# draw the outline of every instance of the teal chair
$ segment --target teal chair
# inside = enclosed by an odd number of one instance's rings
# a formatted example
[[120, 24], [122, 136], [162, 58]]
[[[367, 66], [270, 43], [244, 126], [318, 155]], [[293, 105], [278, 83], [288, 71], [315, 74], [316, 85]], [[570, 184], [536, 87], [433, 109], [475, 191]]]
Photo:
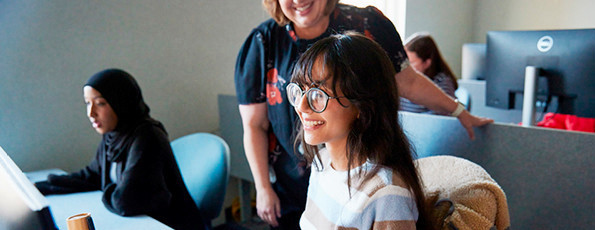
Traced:
[[208, 133], [193, 133], [176, 139], [171, 142], [171, 145], [175, 158], [180, 169], [183, 180], [192, 198], [204, 216], [205, 220], [210, 221], [219, 216], [223, 203], [229, 178], [230, 166], [230, 151], [226, 142], [221, 138], [215, 135]]

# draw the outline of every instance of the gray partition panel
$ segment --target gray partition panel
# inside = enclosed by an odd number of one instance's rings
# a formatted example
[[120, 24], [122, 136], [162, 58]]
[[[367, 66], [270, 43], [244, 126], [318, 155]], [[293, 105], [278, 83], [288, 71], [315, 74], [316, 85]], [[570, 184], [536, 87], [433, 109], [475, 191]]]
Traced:
[[[507, 196], [510, 212], [512, 229], [588, 229], [595, 228], [595, 199], [593, 198], [595, 187], [595, 134], [532, 127], [528, 128], [501, 123], [497, 123], [474, 129], [476, 138], [473, 142], [469, 139], [466, 132], [455, 118], [402, 112], [400, 116], [405, 131], [415, 147], [419, 158], [435, 155], [454, 155], [468, 159], [482, 166], [500, 184]], [[250, 171], [243, 152], [241, 119], [239, 115], [236, 96], [219, 95], [219, 104], [221, 135], [230, 144], [231, 154], [231, 175], [247, 180], [252, 180]]]
[[227, 142], [230, 148], [230, 175], [246, 180], [252, 181], [252, 177], [250, 169], [244, 153], [243, 140], [243, 129], [236, 96], [230, 95], [218, 95], [218, 99], [220, 122], [221, 137]]
[[243, 129], [236, 96], [230, 95], [218, 95], [218, 100], [220, 119], [220, 126], [221, 136], [228, 144], [230, 148], [230, 175], [239, 179], [238, 188], [240, 204], [241, 221], [249, 221], [252, 217], [251, 196], [251, 192], [253, 185], [250, 181], [253, 181], [251, 172], [245, 156], [243, 144]]
[[595, 227], [595, 199], [592, 194], [595, 189], [595, 134], [584, 133], [534, 127], [529, 128], [498, 123], [475, 129], [476, 140], [470, 141], [458, 120], [453, 118], [402, 112], [401, 116], [404, 129], [416, 148], [419, 158], [434, 155], [454, 155], [466, 158], [484, 167], [503, 189], [507, 196], [510, 212], [512, 229], [590, 229]]

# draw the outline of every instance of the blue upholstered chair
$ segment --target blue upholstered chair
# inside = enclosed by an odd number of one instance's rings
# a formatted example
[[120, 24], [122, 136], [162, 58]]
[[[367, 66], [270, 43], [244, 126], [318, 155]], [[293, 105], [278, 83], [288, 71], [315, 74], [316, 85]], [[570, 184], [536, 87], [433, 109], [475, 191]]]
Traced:
[[176, 160], [179, 166], [183, 180], [191, 196], [203, 214], [206, 220], [210, 221], [219, 215], [223, 204], [229, 178], [230, 152], [228, 145], [223, 139], [215, 135], [208, 133], [194, 133], [176, 139], [171, 142], [172, 149]]

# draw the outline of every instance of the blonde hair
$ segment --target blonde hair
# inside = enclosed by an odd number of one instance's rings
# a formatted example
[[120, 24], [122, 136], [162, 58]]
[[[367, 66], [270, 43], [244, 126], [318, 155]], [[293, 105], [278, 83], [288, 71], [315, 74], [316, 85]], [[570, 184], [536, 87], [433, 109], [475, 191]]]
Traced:
[[[280, 26], [284, 26], [290, 23], [291, 21], [284, 14], [279, 3], [279, 0], [263, 0], [262, 2], [263, 6], [265, 9], [269, 14]], [[326, 16], [327, 15], [328, 15], [334, 10], [336, 5], [338, 4], [339, 0], [327, 0], [327, 4], [324, 12]]]

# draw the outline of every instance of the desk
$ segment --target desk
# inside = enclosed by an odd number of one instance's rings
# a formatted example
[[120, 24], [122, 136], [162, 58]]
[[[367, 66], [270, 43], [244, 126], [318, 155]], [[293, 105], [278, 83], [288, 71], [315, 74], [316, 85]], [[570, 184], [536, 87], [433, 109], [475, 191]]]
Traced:
[[[55, 223], [60, 230], [67, 230], [66, 220], [69, 216], [87, 212], [91, 214], [95, 228], [99, 230], [106, 229], [133, 229], [154, 230], [171, 229], [170, 227], [148, 216], [123, 217], [115, 214], [106, 209], [102, 201], [102, 191], [92, 191], [86, 192], [60, 195], [49, 195], [45, 197], [49, 202], [49, 208]], [[44, 180], [49, 173], [60, 174], [66, 173], [58, 169], [52, 169], [26, 173], [27, 177], [33, 182]]]
[[169, 227], [154, 219], [148, 216], [123, 217], [115, 214], [106, 209], [101, 200], [102, 196], [102, 191], [92, 191], [90, 192], [86, 192], [62, 195], [52, 195], [46, 196], [50, 204], [50, 210], [55, 222], [59, 229], [67, 230], [66, 223], [66, 219], [71, 216], [77, 214], [86, 212], [90, 212], [96, 229], [133, 229], [154, 230], [171, 229]]

